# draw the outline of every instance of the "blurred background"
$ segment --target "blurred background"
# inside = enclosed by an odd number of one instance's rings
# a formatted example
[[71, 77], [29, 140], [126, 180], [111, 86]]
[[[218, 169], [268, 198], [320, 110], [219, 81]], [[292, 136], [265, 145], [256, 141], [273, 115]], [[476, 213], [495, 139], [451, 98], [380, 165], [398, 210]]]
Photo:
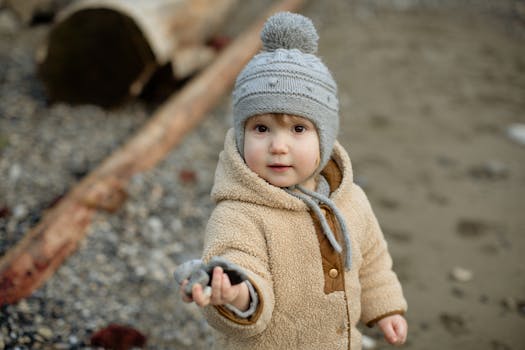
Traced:
[[[313, 19], [320, 36], [318, 53], [338, 81], [342, 122], [339, 139], [352, 158], [356, 183], [364, 188], [381, 223], [408, 301], [409, 338], [406, 349], [518, 350], [525, 348], [525, 200], [525, 0], [310, 0], [297, 11]], [[115, 17], [111, 10], [84, 19], [74, 11], [79, 2], [67, 0], [0, 1], [0, 256], [4, 257], [59, 199], [139, 130], [174, 92], [180, 91], [208, 63], [276, 1], [241, 1], [228, 3], [217, 22], [180, 21], [180, 28], [193, 28], [185, 39], [199, 44], [186, 61], [181, 54], [175, 62], [199, 63], [185, 70], [170, 60], [182, 40], [168, 46], [170, 35], [154, 33], [165, 19], [142, 10], [143, 16]], [[0, 349], [95, 349], [101, 329], [117, 339], [124, 334], [151, 349], [210, 349], [210, 329], [196, 306], [181, 303], [172, 273], [177, 264], [199, 256], [206, 222], [213, 207], [209, 196], [218, 154], [231, 121], [229, 91], [196, 128], [153, 169], [133, 176], [125, 191], [126, 199], [115, 213], [98, 212], [76, 250], [32, 296], [0, 307]], [[376, 342], [369, 348], [389, 349], [377, 329], [361, 329]], [[142, 39], [130, 52], [125, 46], [130, 37]], [[148, 10], [161, 1], [150, 1]]]

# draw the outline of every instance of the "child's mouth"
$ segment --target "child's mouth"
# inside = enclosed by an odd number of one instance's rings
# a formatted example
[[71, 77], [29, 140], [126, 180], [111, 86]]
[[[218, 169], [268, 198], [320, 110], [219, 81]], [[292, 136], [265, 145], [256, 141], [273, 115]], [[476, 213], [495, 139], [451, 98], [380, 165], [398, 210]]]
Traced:
[[275, 164], [271, 165], [268, 165], [270, 166], [268, 167], [274, 171], [279, 172], [283, 172], [291, 168], [291, 166], [279, 164]]

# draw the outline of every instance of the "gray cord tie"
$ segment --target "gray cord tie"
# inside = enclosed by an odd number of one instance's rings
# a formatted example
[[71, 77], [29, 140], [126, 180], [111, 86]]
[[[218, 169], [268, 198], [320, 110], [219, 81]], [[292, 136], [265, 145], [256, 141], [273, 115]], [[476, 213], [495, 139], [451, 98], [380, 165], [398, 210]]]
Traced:
[[[335, 238], [334, 234], [328, 224], [326, 219], [319, 206], [312, 198], [313, 198], [319, 202], [327, 205], [331, 209], [335, 216], [344, 238], [346, 249], [345, 266], [348, 271], [351, 267], [351, 243], [349, 233], [345, 221], [335, 203], [326, 196], [323, 195], [316, 192], [311, 191], [300, 186], [292, 186], [288, 188], [283, 188], [286, 192], [304, 201], [310, 209], [312, 209], [319, 221], [323, 230], [323, 232], [336, 252], [342, 253], [342, 248]], [[297, 188], [301, 193], [292, 191]]]

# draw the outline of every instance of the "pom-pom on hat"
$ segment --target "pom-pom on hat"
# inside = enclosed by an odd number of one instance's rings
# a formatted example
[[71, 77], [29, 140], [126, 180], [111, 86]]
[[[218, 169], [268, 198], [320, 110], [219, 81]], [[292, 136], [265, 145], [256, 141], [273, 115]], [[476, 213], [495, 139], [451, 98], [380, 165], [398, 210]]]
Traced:
[[282, 113], [300, 116], [308, 119], [316, 126], [320, 140], [320, 164], [318, 171], [322, 170], [330, 158], [339, 127], [337, 86], [328, 69], [316, 55], [317, 50], [318, 34], [311, 20], [301, 15], [288, 12], [281, 12], [274, 15], [267, 20], [261, 32], [263, 50], [251, 59], [237, 78], [233, 93], [233, 110], [236, 141], [239, 152], [243, 157], [244, 139], [244, 126], [247, 119], [252, 116], [270, 113]]

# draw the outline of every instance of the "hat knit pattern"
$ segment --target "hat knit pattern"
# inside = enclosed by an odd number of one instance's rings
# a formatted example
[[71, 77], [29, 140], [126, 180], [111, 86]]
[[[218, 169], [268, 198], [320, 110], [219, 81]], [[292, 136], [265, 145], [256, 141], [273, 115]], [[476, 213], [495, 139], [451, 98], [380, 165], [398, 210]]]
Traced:
[[316, 126], [320, 141], [320, 160], [319, 171], [325, 166], [330, 157], [339, 127], [339, 117], [337, 93], [337, 86], [328, 69], [315, 54], [317, 50], [318, 34], [311, 20], [301, 15], [288, 12], [281, 12], [274, 15], [267, 20], [261, 32], [263, 50], [248, 63], [237, 78], [233, 93], [233, 103], [234, 125], [237, 147], [242, 157], [244, 150], [244, 126], [247, 119], [252, 116], [271, 113], [280, 113], [300, 116], [308, 119]]

